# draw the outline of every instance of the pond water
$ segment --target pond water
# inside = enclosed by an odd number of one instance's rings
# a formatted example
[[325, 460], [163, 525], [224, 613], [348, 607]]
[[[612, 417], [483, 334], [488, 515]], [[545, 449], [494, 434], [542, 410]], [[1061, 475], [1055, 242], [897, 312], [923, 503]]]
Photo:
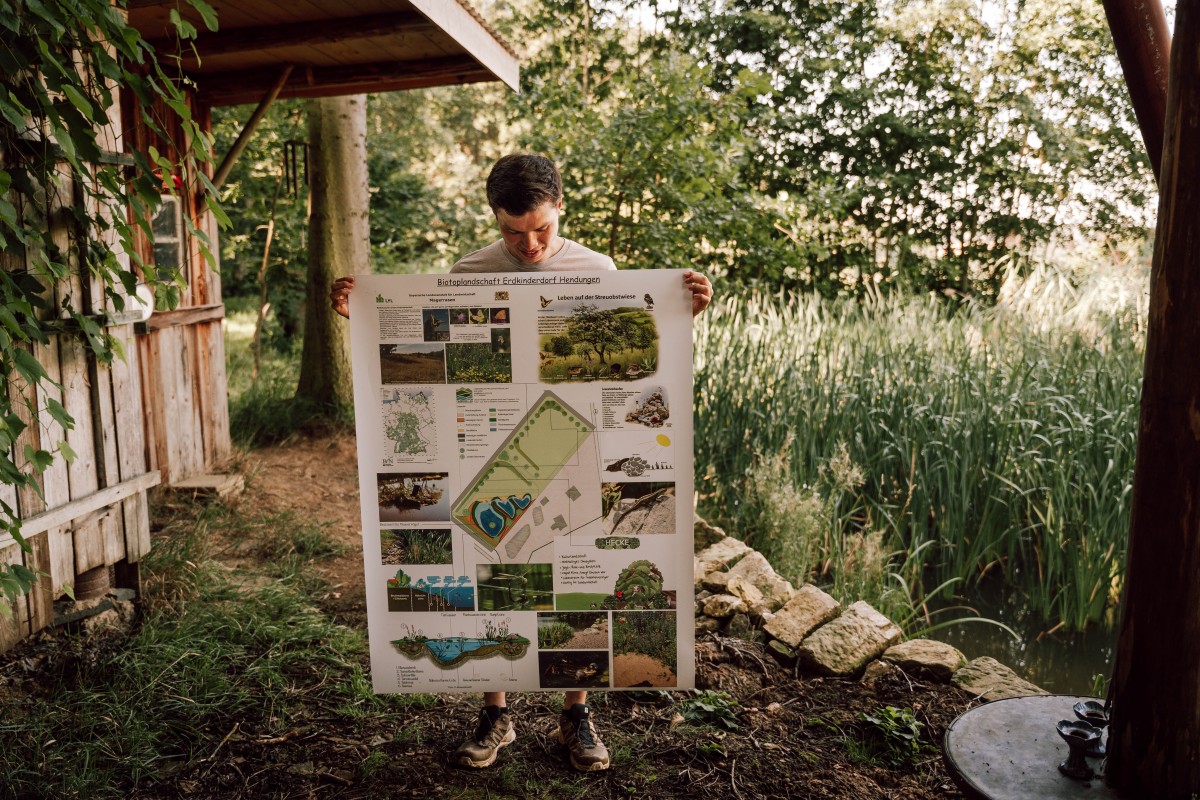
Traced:
[[970, 610], [948, 610], [933, 616], [934, 623], [964, 616], [978, 616], [1004, 623], [1019, 635], [1016, 639], [998, 626], [973, 621], [936, 630], [929, 637], [954, 645], [969, 659], [990, 656], [1013, 669], [1018, 675], [1053, 694], [1095, 695], [1096, 677], [1101, 676], [1106, 687], [1111, 674], [1118, 629], [1097, 624], [1082, 632], [1066, 632], [1064, 628], [1050, 634], [1053, 624], [1034, 619], [1027, 608], [1011, 600], [1006, 601], [992, 593], [969, 598]]
[[443, 638], [445, 639], [430, 640], [425, 643], [435, 658], [443, 663], [451, 661], [463, 653], [475, 651], [487, 645], [497, 644], [496, 640], [456, 637]]

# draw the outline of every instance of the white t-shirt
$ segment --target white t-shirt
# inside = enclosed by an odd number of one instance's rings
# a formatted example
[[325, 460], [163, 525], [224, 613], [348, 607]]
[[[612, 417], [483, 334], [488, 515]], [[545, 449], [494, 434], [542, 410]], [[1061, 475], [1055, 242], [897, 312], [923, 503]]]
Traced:
[[534, 272], [555, 271], [616, 270], [615, 264], [610, 257], [596, 252], [578, 243], [564, 238], [564, 243], [557, 253], [543, 261], [530, 264], [519, 261], [505, 248], [503, 239], [467, 255], [451, 266], [450, 273]]

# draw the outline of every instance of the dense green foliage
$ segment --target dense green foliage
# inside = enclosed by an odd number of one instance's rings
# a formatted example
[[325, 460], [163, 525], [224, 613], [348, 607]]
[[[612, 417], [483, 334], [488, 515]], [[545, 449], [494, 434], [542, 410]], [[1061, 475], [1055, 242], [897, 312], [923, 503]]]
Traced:
[[[207, 201], [219, 219], [224, 220], [210, 183], [194, 163], [207, 159], [209, 140], [191, 116], [183, 91], [165, 70], [151, 48], [109, 0], [0, 0], [0, 247], [6, 263], [0, 273], [0, 370], [15, 391], [0, 393], [0, 482], [41, 493], [39, 477], [57, 454], [69, 460], [75, 456], [64, 440], [13, 448], [32, 421], [44, 427], [48, 440], [74, 423], [52, 390], [59, 389], [39, 362], [36, 351], [54, 334], [79, 335], [91, 355], [104, 362], [123, 356], [120, 345], [103, 327], [108, 313], [122, 311], [140, 281], [153, 287], [162, 308], [176, 305], [184, 276], [140, 260], [134, 242], [138, 228], [152, 241], [150, 222], [163, 194], [181, 191], [166, 175], [203, 181]], [[140, 120], [172, 145], [173, 154], [157, 151], [131, 153], [133, 168], [126, 169], [119, 154], [104, 152], [113, 134], [109, 117], [117, 101], [118, 87], [127, 87], [138, 100]], [[36, 576], [20, 565], [0, 565], [0, 588], [8, 601], [27, 590]], [[0, 499], [0, 529], [25, 547], [14, 507]], [[150, 109], [158, 102], [178, 118], [184, 137], [177, 143]], [[175, 10], [169, 15], [180, 42], [195, 38], [198, 31]], [[215, 14], [205, 0], [186, 0], [212, 30], [216, 28]], [[90, 279], [103, 287], [103, 303], [69, 287]], [[205, 234], [189, 225], [189, 230], [209, 256]], [[9, 613], [9, 604], [0, 601], [0, 612]]]
[[728, 298], [713, 307], [697, 338], [697, 484], [702, 510], [748, 538], [789, 578], [828, 581], [843, 598], [878, 596], [889, 580], [906, 595], [928, 577], [976, 582], [988, 575], [1002, 576], [1041, 615], [1076, 628], [1105, 618], [1116, 598], [1123, 570], [1135, 442], [1144, 318], [1136, 290], [1120, 302], [1120, 290], [1102, 274], [1081, 292], [1047, 271], [1003, 287], [999, 305], [949, 308], [929, 298], [876, 298], [860, 303], [823, 300], [815, 296]]
[[[564, 178], [563, 234], [614, 257], [619, 267], [697, 267], [722, 281], [815, 290], [829, 296], [893, 287], [992, 297], [1007, 270], [1053, 261], [1054, 250], [1078, 235], [1118, 241], [1142, 237], [1155, 201], [1153, 185], [1100, 6], [1086, 0], [979, 3], [918, 0], [723, 0], [717, 4], [690, 0], [665, 8], [622, 0], [530, 0], [484, 7], [494, 25], [522, 54], [521, 93], [493, 84], [372, 96], [368, 115], [375, 271], [439, 271], [496, 236], [483, 194], [483, 179], [497, 155], [521, 148], [547, 152], [559, 162]], [[238, 237], [224, 242], [228, 292], [254, 294], [268, 207], [298, 105], [274, 110], [228, 190], [241, 214]], [[303, 258], [303, 197], [286, 200], [291, 221], [280, 224], [268, 275], [269, 293], [283, 338], [294, 334]], [[218, 113], [218, 142], [230, 141], [249, 109]]]

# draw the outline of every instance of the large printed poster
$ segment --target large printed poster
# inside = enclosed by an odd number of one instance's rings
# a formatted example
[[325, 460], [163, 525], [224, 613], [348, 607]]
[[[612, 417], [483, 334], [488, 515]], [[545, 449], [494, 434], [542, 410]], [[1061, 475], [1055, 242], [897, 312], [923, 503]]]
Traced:
[[653, 271], [395, 276], [359, 276], [350, 301], [354, 383], [369, 635], [373, 680], [376, 692], [690, 688], [694, 685], [692, 548], [693, 468], [691, 301], [680, 271]]

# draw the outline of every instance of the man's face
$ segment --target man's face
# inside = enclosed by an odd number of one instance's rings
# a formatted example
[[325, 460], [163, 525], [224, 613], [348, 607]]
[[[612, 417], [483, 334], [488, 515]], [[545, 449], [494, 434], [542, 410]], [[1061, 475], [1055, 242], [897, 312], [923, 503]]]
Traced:
[[561, 203], [561, 199], [556, 203], [548, 201], [528, 212], [518, 216], [511, 215], [502, 209], [496, 209], [495, 214], [506, 249], [519, 261], [526, 264], [535, 264], [543, 261], [558, 251], [558, 220]]

